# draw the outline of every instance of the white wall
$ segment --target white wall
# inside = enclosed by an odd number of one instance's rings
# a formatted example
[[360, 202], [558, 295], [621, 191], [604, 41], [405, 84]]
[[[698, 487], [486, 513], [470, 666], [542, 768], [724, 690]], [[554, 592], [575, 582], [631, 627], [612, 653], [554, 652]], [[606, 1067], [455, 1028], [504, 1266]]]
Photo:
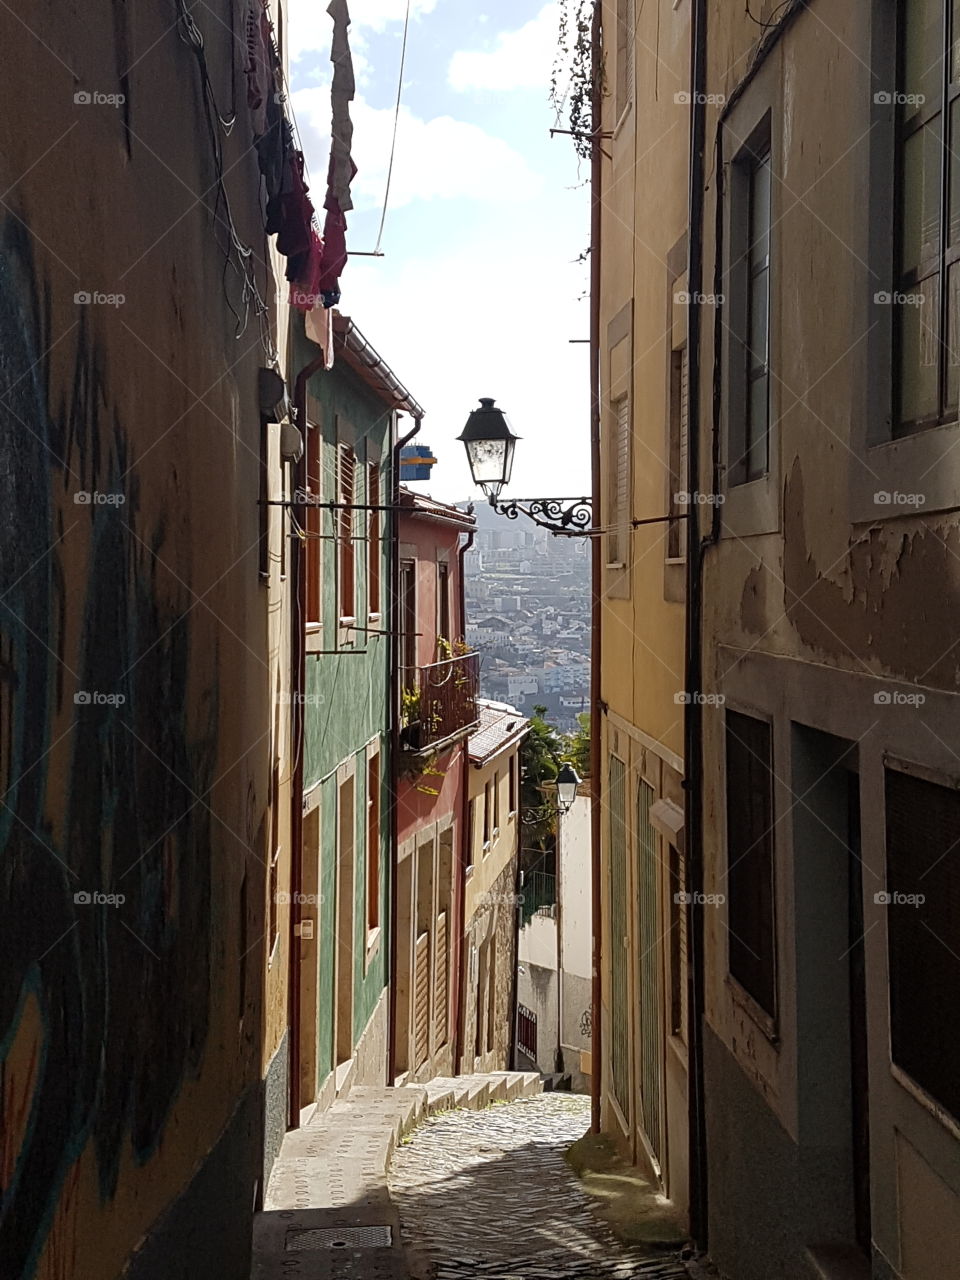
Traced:
[[591, 919], [592, 915], [591, 874], [591, 799], [587, 796], [579, 796], [568, 814], [561, 818], [559, 847], [560, 863], [560, 892], [562, 896], [562, 963], [565, 974], [590, 979], [592, 967]]

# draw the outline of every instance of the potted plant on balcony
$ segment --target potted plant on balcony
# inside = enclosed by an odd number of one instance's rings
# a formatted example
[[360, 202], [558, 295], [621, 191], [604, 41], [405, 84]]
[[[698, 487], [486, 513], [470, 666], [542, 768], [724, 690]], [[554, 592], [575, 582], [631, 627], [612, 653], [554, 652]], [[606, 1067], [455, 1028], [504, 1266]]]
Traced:
[[409, 750], [416, 751], [420, 749], [421, 743], [421, 722], [420, 718], [421, 698], [420, 690], [415, 688], [403, 688], [401, 692], [401, 729], [400, 738], [401, 746]]

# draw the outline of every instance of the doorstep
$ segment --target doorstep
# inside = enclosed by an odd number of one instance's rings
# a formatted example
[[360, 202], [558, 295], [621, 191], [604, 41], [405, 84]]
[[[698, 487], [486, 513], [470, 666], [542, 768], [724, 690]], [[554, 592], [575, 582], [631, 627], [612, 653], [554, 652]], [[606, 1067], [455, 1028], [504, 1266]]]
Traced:
[[854, 1246], [825, 1244], [809, 1246], [806, 1252], [807, 1259], [812, 1263], [816, 1276], [824, 1280], [870, 1280], [872, 1273], [870, 1262], [863, 1252]]

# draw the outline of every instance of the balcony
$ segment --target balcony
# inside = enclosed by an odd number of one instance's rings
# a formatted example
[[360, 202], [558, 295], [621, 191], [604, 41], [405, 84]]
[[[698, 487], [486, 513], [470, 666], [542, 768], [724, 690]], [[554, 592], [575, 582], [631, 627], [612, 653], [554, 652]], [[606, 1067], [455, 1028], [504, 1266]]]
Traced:
[[401, 740], [404, 747], [413, 752], [432, 750], [474, 728], [479, 722], [477, 699], [479, 688], [479, 653], [469, 652], [426, 666], [403, 669], [402, 689]]

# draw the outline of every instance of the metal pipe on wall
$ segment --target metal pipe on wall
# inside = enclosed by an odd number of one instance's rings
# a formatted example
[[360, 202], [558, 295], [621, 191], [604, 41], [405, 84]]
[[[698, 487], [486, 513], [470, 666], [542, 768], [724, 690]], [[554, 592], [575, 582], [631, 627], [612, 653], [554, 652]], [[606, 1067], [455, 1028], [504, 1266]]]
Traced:
[[402, 448], [412, 440], [421, 429], [422, 417], [416, 417], [411, 431], [397, 439], [393, 447], [391, 484], [392, 526], [389, 540], [390, 558], [389, 572], [391, 585], [388, 624], [390, 634], [388, 686], [390, 809], [388, 828], [390, 841], [389, 874], [389, 902], [390, 928], [388, 972], [385, 976], [388, 983], [388, 1016], [387, 1083], [392, 1086], [396, 1078], [396, 1048], [395, 1044], [397, 999], [398, 910], [397, 895], [398, 873], [398, 780], [400, 719], [399, 714], [400, 691], [399, 657], [401, 612], [400, 607], [399, 531], [400, 525], [400, 461]]
[[[304, 542], [297, 538], [291, 545], [292, 608], [290, 677], [295, 686], [291, 689], [291, 757], [294, 763], [291, 791], [291, 902], [289, 926], [288, 1002], [288, 1023], [290, 1036], [288, 1094], [288, 1128], [298, 1128], [300, 1113], [300, 1055], [301, 940], [299, 935], [303, 876], [302, 828], [303, 800], [305, 653], [306, 582], [305, 573], [306, 558]], [[307, 481], [307, 439], [306, 388], [309, 378], [325, 366], [325, 356], [322, 351], [319, 356], [301, 369], [295, 380], [294, 397], [298, 425], [303, 435], [303, 449], [295, 470], [296, 480], [295, 489], [305, 490]]]
[[[454, 916], [457, 932], [455, 947], [456, 971], [452, 979], [456, 1004], [453, 1021], [453, 1070], [458, 1073], [461, 1069], [463, 1026], [465, 955], [465, 902], [466, 870], [472, 834], [469, 821], [469, 754], [468, 739], [459, 746], [462, 753], [462, 776], [460, 830]], [[465, 556], [474, 544], [476, 530], [471, 530], [458, 552], [460, 619], [464, 640], [466, 633]]]
[[[599, 1134], [601, 1122], [602, 1026], [601, 803], [601, 626], [600, 587], [602, 571], [602, 539], [594, 536], [591, 540], [592, 591], [591, 596], [591, 688], [590, 692], [591, 832], [592, 946], [591, 1101], [591, 1129]], [[591, 121], [593, 132], [591, 155], [590, 318], [590, 384], [591, 406], [590, 437], [593, 511], [598, 514], [601, 509], [600, 434], [600, 329], [602, 153], [600, 132], [603, 95], [602, 76], [602, 0], [594, 0], [591, 39]]]
[[[694, 428], [688, 432], [688, 491], [696, 494], [700, 488], [700, 433], [704, 186], [705, 176], [707, 0], [695, 0], [691, 32], [691, 109], [688, 208], [689, 241], [688, 286], [691, 303], [688, 310], [688, 393]], [[703, 549], [700, 536], [699, 504], [691, 503], [688, 513], [685, 631], [685, 685], [687, 692], [684, 725], [685, 848], [690, 892], [695, 903], [702, 900], [704, 877], [702, 841], [702, 660], [702, 571]], [[701, 1249], [706, 1249], [708, 1224], [706, 1143], [702, 1030], [704, 1011], [704, 931], [702, 910], [693, 907], [688, 932], [688, 1070], [690, 1217], [691, 1234]]]

